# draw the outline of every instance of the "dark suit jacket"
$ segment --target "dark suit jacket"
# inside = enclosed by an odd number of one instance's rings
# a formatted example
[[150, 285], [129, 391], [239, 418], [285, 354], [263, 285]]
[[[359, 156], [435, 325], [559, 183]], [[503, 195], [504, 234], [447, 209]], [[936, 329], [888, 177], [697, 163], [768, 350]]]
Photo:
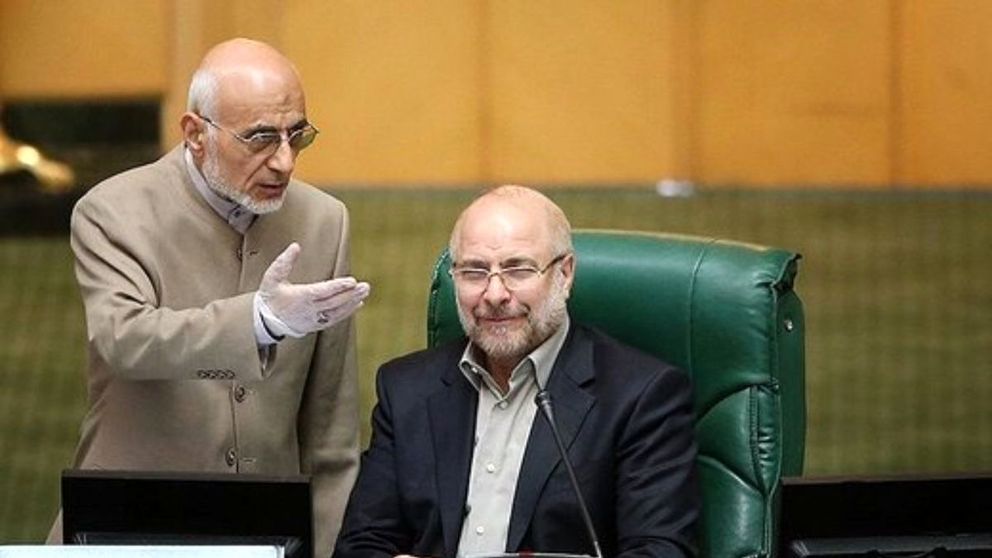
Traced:
[[[694, 469], [696, 452], [689, 380], [682, 371], [593, 330], [574, 324], [555, 363], [547, 388], [553, 400], [557, 420], [606, 556], [681, 556], [694, 554], [694, 530], [699, 506]], [[399, 358], [382, 366], [377, 379], [378, 403], [372, 415], [373, 439], [362, 459], [359, 478], [351, 496], [334, 556], [338, 558], [389, 556], [405, 553], [421, 556], [455, 556], [461, 529], [472, 456], [478, 394], [457, 368], [466, 340]], [[546, 421], [538, 415], [528, 440], [513, 503], [506, 550], [521, 550], [593, 553], [575, 497]]]

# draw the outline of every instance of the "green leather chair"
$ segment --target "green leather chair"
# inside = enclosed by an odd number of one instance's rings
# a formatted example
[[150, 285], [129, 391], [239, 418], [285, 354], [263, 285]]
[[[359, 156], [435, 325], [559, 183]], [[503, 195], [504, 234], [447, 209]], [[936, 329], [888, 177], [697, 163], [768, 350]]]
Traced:
[[[793, 290], [799, 255], [782, 250], [703, 237], [612, 231], [575, 231], [573, 236], [577, 260], [576, 278], [569, 304], [572, 319], [597, 327], [628, 343], [681, 367], [693, 377], [699, 451], [698, 463], [703, 501], [700, 537], [702, 556], [715, 558], [772, 556], [776, 545], [777, 499], [780, 477], [802, 474], [805, 430], [804, 365], [804, 323], [802, 303]], [[428, 311], [428, 343], [431, 347], [462, 335], [455, 308], [453, 287], [447, 270], [451, 263], [445, 250], [434, 268]]]

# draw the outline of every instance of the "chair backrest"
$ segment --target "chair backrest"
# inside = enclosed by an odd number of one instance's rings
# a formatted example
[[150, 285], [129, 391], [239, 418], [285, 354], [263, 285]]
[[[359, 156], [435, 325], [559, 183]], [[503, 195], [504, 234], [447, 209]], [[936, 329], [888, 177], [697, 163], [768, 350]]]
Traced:
[[[769, 556], [776, 545], [778, 488], [781, 476], [802, 474], [805, 428], [804, 361], [804, 321], [802, 303], [793, 290], [799, 254], [777, 249], [703, 237], [615, 231], [574, 231], [573, 238], [577, 259], [576, 277], [568, 307], [574, 320], [600, 329], [621, 340], [684, 368], [693, 378], [699, 449], [698, 465], [703, 501], [700, 536], [703, 557]], [[428, 311], [428, 345], [433, 346], [463, 335], [456, 313], [452, 283], [447, 271], [451, 261], [445, 250], [434, 268]]]

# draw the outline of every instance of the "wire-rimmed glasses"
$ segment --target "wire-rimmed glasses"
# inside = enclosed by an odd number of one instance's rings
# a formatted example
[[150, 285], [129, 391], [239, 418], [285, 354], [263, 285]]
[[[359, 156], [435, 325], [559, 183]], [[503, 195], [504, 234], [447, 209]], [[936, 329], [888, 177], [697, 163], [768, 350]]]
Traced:
[[313, 143], [320, 130], [310, 123], [306, 123], [301, 127], [291, 131], [281, 131], [268, 129], [255, 131], [243, 136], [216, 123], [211, 119], [200, 114], [196, 115], [209, 125], [230, 135], [247, 147], [252, 154], [271, 153], [276, 151], [284, 139], [294, 152], [298, 153]]
[[528, 288], [533, 285], [535, 280], [556, 264], [563, 260], [569, 254], [565, 253], [553, 258], [546, 266], [538, 267], [527, 265], [516, 266], [493, 270], [475, 267], [461, 267], [453, 266], [448, 270], [457, 287], [468, 293], [479, 293], [485, 291], [494, 275], [499, 277], [504, 287], [509, 291], [513, 291]]

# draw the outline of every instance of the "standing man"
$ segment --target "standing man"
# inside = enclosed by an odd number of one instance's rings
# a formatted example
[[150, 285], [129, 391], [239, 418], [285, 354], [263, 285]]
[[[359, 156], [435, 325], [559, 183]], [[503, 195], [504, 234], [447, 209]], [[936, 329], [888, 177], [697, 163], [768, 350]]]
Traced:
[[523, 551], [595, 554], [575, 494], [558, 453], [548, 421], [538, 415], [536, 395], [543, 390], [554, 403], [557, 422], [605, 556], [683, 557], [695, 554], [694, 530], [699, 510], [694, 474], [695, 446], [689, 380], [682, 371], [582, 325], [570, 322], [566, 306], [576, 267], [568, 220], [559, 208], [539, 192], [518, 186], [502, 186], [480, 197], [463, 212], [455, 224], [449, 245], [458, 312], [468, 339], [402, 357], [381, 367], [377, 380], [378, 402], [372, 417], [373, 436], [347, 510], [334, 558], [387, 557], [404, 554], [448, 557]]
[[[87, 323], [89, 356], [88, 407], [74, 464], [78, 468], [313, 475], [315, 555], [324, 558], [330, 553], [357, 467], [359, 431], [354, 327], [349, 318], [369, 294], [369, 286], [349, 276], [348, 215], [341, 201], [291, 177], [298, 153], [313, 142], [319, 131], [308, 121], [300, 78], [291, 62], [267, 44], [236, 38], [210, 50], [191, 80], [187, 112], [180, 119], [184, 142], [156, 162], [109, 178], [79, 200], [72, 217], [71, 240]], [[51, 538], [62, 535], [57, 522]]]

